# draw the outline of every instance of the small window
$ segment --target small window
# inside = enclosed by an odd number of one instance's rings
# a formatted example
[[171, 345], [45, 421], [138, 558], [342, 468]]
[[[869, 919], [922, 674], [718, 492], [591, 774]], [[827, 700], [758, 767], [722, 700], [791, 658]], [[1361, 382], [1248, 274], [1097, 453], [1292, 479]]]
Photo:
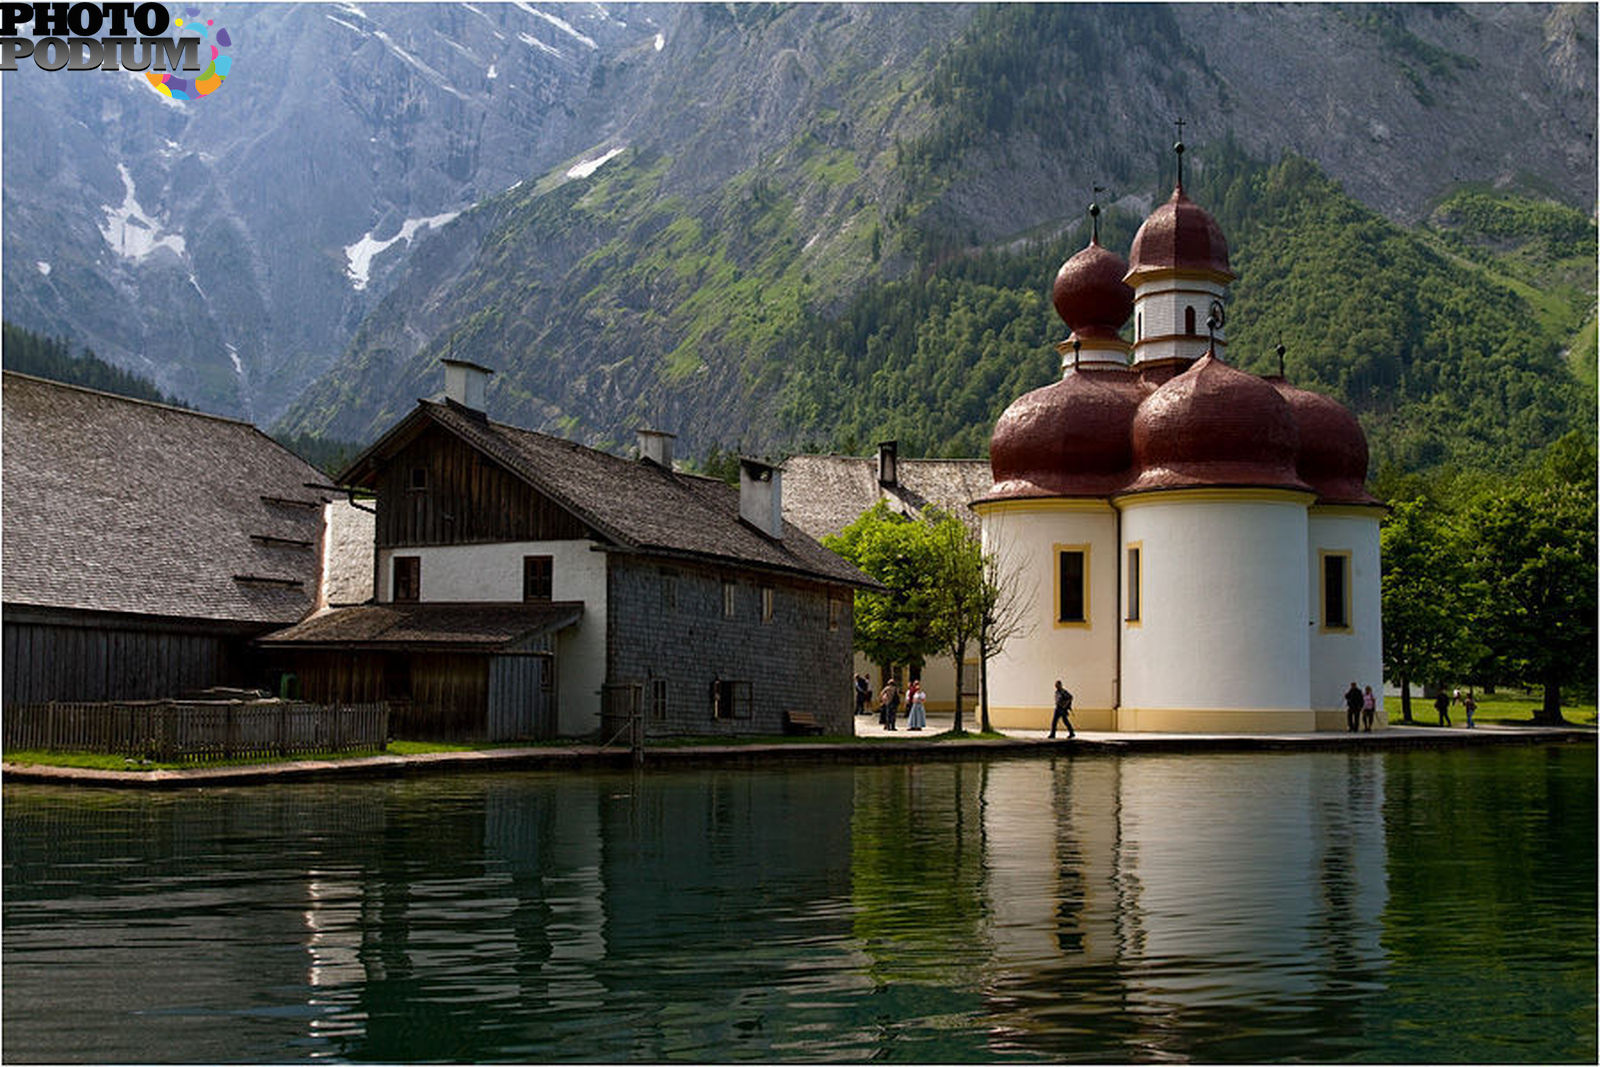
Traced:
[[712, 682], [712, 717], [716, 719], [749, 719], [753, 705], [751, 683], [747, 681], [738, 681], [717, 679]]
[[762, 587], [760, 591], [761, 601], [761, 621], [766, 622], [771, 622], [774, 616], [774, 589], [770, 587]]
[[1322, 553], [1322, 605], [1323, 611], [1322, 626], [1323, 630], [1348, 630], [1350, 624], [1349, 553]]
[[1056, 620], [1058, 624], [1079, 624], [1087, 622], [1086, 547], [1057, 547], [1057, 611]]
[[828, 600], [828, 611], [827, 622], [828, 630], [835, 631], [839, 628], [842, 606], [839, 598], [830, 596]]
[[1140, 619], [1141, 599], [1141, 565], [1142, 545], [1130, 545], [1127, 549], [1127, 604], [1126, 621], [1135, 622]]
[[1196, 334], [1196, 309], [1192, 306], [1185, 307], [1185, 333], [1191, 335]]
[[1142, 311], [1136, 315], [1135, 341], [1142, 340]]
[[651, 684], [651, 717], [657, 720], [663, 720], [667, 718], [668, 708], [668, 683], [666, 679], [652, 679]]
[[666, 611], [675, 611], [677, 607], [677, 576], [675, 572], [664, 570], [660, 571], [660, 594], [661, 608]]
[[736, 601], [736, 586], [734, 582], [724, 580], [722, 584], [723, 604], [723, 617], [730, 618], [735, 617]]
[[410, 473], [409, 488], [413, 490], [422, 490], [427, 488], [427, 470], [424, 466], [411, 467]]
[[420, 557], [412, 556], [398, 556], [393, 558], [393, 601], [398, 602], [417, 602], [420, 598]]
[[524, 586], [523, 597], [524, 601], [551, 600], [553, 590], [553, 558], [549, 556], [523, 556], [524, 565], [523, 582]]

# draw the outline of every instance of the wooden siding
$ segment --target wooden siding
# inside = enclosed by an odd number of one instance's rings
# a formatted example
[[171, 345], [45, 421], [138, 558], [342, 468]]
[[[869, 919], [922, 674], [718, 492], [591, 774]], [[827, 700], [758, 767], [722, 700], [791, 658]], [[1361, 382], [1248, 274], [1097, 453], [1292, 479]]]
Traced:
[[282, 657], [285, 668], [295, 674], [300, 698], [321, 703], [383, 701], [391, 706], [390, 731], [395, 738], [426, 740], [482, 740], [488, 738], [489, 655], [422, 651], [401, 652], [307, 650]]
[[547, 740], [556, 736], [555, 695], [542, 684], [554, 665], [550, 656], [537, 654], [518, 655], [498, 655], [491, 657], [487, 697], [488, 739], [492, 741], [527, 740]]
[[7, 705], [67, 701], [143, 700], [175, 697], [192, 690], [254, 681], [240, 676], [249, 664], [242, 635], [119, 624], [77, 625], [6, 621], [3, 626], [3, 702]]
[[[437, 428], [428, 429], [386, 461], [378, 474], [376, 536], [378, 548], [541, 540], [580, 539], [591, 535], [577, 518], [464, 442]], [[425, 487], [412, 488], [412, 472], [418, 468], [425, 472]]]

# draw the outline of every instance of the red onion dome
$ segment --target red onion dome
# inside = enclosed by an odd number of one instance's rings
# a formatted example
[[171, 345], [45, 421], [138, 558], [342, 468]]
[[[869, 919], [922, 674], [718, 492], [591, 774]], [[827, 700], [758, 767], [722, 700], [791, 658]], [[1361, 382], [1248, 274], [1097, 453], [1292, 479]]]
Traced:
[[998, 420], [990, 443], [990, 462], [995, 485], [986, 499], [1063, 496], [1106, 496], [1125, 485], [1130, 472], [1131, 454], [1130, 427], [1143, 393], [1136, 379], [1124, 371], [1097, 372], [1080, 369], [1051, 384], [1028, 393], [1014, 401]]
[[1194, 365], [1150, 394], [1141, 405], [1132, 423], [1132, 445], [1138, 476], [1130, 486], [1131, 491], [1217, 487], [1251, 487], [1308, 490], [1295, 471], [1300, 438], [1294, 414], [1277, 390], [1261, 378], [1228, 365], [1209, 352]]
[[1234, 277], [1229, 265], [1227, 241], [1213, 218], [1202, 208], [1189, 199], [1179, 184], [1168, 201], [1156, 209], [1143, 223], [1133, 239], [1129, 258], [1131, 266], [1125, 280], [1132, 282], [1142, 274], [1172, 270], [1210, 275], [1225, 283]]
[[1077, 336], [1083, 339], [1115, 337], [1132, 312], [1134, 293], [1123, 280], [1128, 271], [1127, 260], [1093, 241], [1062, 264], [1056, 276], [1052, 290], [1052, 301], [1060, 317]]
[[1355, 504], [1376, 504], [1380, 502], [1365, 487], [1369, 453], [1366, 438], [1358, 421], [1349, 410], [1333, 398], [1294, 386], [1281, 378], [1269, 378], [1270, 382], [1289, 405], [1297, 423], [1300, 441], [1297, 469], [1300, 478], [1316, 490], [1322, 503]]

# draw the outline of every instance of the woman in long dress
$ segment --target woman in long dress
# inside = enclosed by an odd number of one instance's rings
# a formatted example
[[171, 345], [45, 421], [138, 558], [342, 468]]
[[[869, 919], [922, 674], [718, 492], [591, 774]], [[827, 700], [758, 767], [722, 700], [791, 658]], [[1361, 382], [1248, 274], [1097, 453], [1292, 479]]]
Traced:
[[913, 682], [908, 696], [910, 703], [908, 719], [908, 730], [922, 730], [926, 724], [925, 706], [926, 702], [926, 693], [919, 682]]

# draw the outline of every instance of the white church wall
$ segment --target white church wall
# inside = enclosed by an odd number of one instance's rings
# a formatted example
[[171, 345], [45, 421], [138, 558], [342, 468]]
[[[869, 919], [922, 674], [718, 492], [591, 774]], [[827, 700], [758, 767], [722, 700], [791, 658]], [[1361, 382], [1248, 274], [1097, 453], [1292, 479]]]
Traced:
[[[1117, 517], [1107, 501], [1046, 500], [980, 504], [984, 551], [997, 554], [1004, 572], [1015, 572], [1022, 602], [1020, 611], [1032, 628], [1028, 633], [1013, 636], [989, 667], [990, 722], [998, 728], [1048, 729], [1053, 710], [1053, 683], [1059, 678], [1074, 695], [1074, 724], [1081, 729], [1111, 729], [1116, 696], [1116, 643], [1119, 620]], [[1087, 618], [1082, 622], [1057, 621], [1057, 552], [1062, 548], [1086, 551]]]
[[1308, 702], [1307, 496], [1275, 490], [1189, 490], [1141, 495], [1122, 499], [1124, 542], [1142, 544], [1143, 600], [1139, 623], [1124, 624], [1122, 705], [1117, 718], [1117, 729], [1198, 731], [1311, 730], [1316, 722]]
[[[1212, 302], [1224, 298], [1225, 286], [1209, 280], [1172, 278], [1144, 283], [1139, 288], [1134, 307], [1136, 336], [1135, 361], [1180, 357], [1195, 359], [1202, 353], [1196, 350], [1195, 336], [1201, 338], [1199, 347], [1203, 350], [1207, 331], [1206, 322]], [[1185, 311], [1190, 308], [1196, 312], [1193, 330], [1188, 329]], [[1223, 330], [1217, 330], [1218, 354], [1224, 354]]]
[[[1309, 703], [1317, 712], [1320, 729], [1346, 729], [1343, 694], [1353, 680], [1360, 686], [1372, 685], [1375, 694], [1382, 693], [1381, 582], [1378, 511], [1373, 508], [1312, 507], [1308, 518], [1309, 562], [1307, 593], [1309, 614]], [[1349, 627], [1342, 629], [1327, 629], [1321, 617], [1323, 575], [1319, 560], [1325, 553], [1343, 554], [1349, 559]], [[1380, 713], [1376, 716], [1374, 729], [1387, 726], [1380, 698]]]

